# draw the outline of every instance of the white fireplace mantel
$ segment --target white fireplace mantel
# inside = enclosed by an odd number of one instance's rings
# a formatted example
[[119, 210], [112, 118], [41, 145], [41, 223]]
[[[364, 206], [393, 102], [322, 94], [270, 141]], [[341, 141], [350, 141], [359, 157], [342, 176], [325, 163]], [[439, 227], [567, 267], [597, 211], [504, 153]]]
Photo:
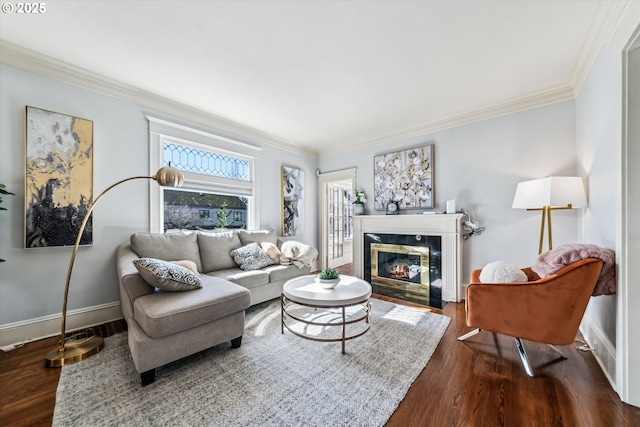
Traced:
[[364, 278], [364, 234], [369, 233], [376, 233], [409, 235], [442, 236], [442, 300], [450, 302], [458, 302], [463, 298], [461, 282], [462, 272], [462, 251], [461, 238], [463, 214], [421, 214], [417, 215], [369, 215], [353, 216], [354, 237], [353, 260], [354, 274], [360, 278]]

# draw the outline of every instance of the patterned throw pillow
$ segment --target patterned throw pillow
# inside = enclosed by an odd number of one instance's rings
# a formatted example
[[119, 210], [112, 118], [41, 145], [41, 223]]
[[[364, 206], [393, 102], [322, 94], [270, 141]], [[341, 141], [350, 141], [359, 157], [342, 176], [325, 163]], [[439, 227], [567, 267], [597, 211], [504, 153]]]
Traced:
[[143, 258], [132, 261], [144, 280], [152, 286], [164, 291], [187, 291], [202, 288], [201, 280], [199, 276], [188, 269], [182, 266], [173, 263], [151, 258]]
[[246, 271], [255, 270], [274, 264], [272, 260], [265, 251], [260, 248], [257, 243], [253, 243], [231, 251], [230, 254], [241, 269]]

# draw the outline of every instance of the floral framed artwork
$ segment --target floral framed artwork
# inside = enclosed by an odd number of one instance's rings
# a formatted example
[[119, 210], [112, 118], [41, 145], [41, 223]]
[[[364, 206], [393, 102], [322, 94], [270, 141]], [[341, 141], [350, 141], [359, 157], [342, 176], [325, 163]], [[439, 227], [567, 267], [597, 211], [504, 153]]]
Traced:
[[282, 236], [284, 237], [304, 235], [304, 197], [305, 175], [303, 170], [293, 167], [281, 166], [281, 173], [282, 195]]
[[[93, 121], [28, 106], [26, 112], [25, 154], [26, 160], [25, 179], [25, 248], [74, 245], [81, 224], [87, 211], [93, 200]], [[93, 244], [92, 222], [89, 220], [79, 244], [88, 245]]]
[[386, 210], [390, 202], [396, 202], [399, 209], [429, 209], [434, 207], [434, 145], [430, 144], [419, 147], [374, 156], [374, 209], [379, 210]]

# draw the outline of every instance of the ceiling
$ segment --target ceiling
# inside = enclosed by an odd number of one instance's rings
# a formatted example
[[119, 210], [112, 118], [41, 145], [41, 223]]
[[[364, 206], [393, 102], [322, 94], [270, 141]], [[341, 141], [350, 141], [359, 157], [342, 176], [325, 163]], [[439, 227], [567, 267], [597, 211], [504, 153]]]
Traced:
[[602, 1], [474, 1], [47, 1], [45, 13], [38, 15], [0, 14], [0, 36], [2, 40], [101, 77], [193, 108], [209, 117], [222, 119], [275, 141], [321, 155], [393, 140], [462, 123], [573, 98], [607, 33], [622, 9], [620, 2]]

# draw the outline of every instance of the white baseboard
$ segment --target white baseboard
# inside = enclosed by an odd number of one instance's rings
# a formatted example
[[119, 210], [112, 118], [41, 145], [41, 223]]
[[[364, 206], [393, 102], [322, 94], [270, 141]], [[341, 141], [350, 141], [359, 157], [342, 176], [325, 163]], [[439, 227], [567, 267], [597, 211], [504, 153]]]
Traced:
[[[17, 346], [33, 341], [61, 334], [61, 321], [62, 313], [6, 324], [0, 325], [0, 347]], [[118, 301], [110, 303], [69, 311], [67, 311], [66, 324], [66, 331], [68, 332], [102, 324], [123, 318]]]
[[607, 337], [603, 330], [589, 318], [585, 316], [582, 321], [580, 328], [582, 334], [592, 350], [597, 361], [614, 390], [617, 390], [615, 381], [616, 375], [616, 349]]

